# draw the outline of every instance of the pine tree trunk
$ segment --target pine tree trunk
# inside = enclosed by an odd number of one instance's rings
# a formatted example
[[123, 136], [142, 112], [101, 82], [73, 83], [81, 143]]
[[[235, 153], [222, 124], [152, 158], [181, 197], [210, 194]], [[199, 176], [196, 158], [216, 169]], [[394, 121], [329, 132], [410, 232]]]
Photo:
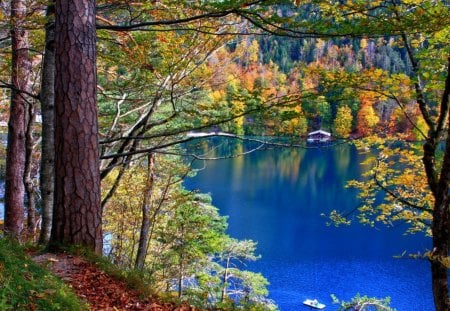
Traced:
[[11, 91], [10, 117], [8, 125], [8, 141], [6, 165], [5, 192], [5, 218], [4, 229], [7, 234], [15, 239], [19, 239], [23, 229], [24, 215], [24, 200], [25, 190], [23, 181], [25, 166], [25, 151], [27, 108], [27, 97], [24, 92], [29, 92], [29, 74], [31, 71], [31, 63], [28, 51], [29, 47], [28, 36], [28, 32], [23, 28], [26, 12], [25, 0], [13, 0], [11, 3], [11, 28], [12, 50], [12, 60], [11, 83], [13, 87]]
[[97, 111], [96, 89], [97, 85], [96, 74], [96, 41], [95, 18], [95, 1], [89, 0], [72, 1], [68, 0], [57, 0], [56, 4], [55, 25], [55, 62], [56, 66], [55, 89], [55, 197], [52, 229], [49, 244], [51, 250], [57, 250], [62, 245], [83, 245], [100, 254], [102, 250], [102, 241], [100, 195], [100, 184]]
[[148, 155], [147, 163], [148, 167], [147, 172], [147, 179], [145, 191], [145, 195], [142, 208], [142, 221], [136, 259], [135, 268], [142, 269], [144, 265], [147, 253], [147, 248], [149, 237], [149, 233], [151, 225], [151, 220], [150, 213], [152, 205], [152, 194], [153, 190], [154, 176], [155, 154], [152, 153]]
[[42, 145], [40, 171], [40, 187], [42, 199], [42, 220], [39, 240], [39, 244], [44, 245], [49, 241], [52, 224], [52, 219], [54, 199], [54, 159], [55, 155], [54, 140], [54, 95], [55, 71], [54, 38], [55, 34], [54, 15], [54, 4], [50, 4], [47, 9], [47, 17], [49, 20], [45, 27], [45, 50], [43, 60], [43, 70], [41, 84], [41, 94], [40, 98], [41, 102], [42, 124]]

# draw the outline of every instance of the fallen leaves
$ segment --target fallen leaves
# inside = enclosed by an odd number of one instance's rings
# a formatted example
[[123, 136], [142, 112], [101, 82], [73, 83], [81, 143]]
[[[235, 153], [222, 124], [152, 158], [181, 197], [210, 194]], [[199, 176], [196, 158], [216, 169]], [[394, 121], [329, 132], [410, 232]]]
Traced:
[[110, 311], [123, 310], [168, 311], [195, 311], [195, 309], [185, 304], [177, 306], [171, 303], [162, 303], [152, 298], [141, 299], [137, 292], [129, 289], [124, 282], [112, 278], [96, 267], [79, 257], [66, 254], [46, 254], [35, 257], [35, 261], [45, 264], [50, 263], [49, 269], [70, 286], [71, 286], [78, 296], [88, 302], [92, 310], [101, 310]]

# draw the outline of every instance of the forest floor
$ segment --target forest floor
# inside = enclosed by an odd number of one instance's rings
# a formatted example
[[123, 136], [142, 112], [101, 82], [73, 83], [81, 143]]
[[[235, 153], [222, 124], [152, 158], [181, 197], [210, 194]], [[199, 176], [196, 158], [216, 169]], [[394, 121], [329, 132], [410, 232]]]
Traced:
[[60, 254], [51, 254], [47, 253], [38, 255], [33, 257], [34, 261], [46, 267], [71, 287], [78, 296], [89, 304], [91, 310], [103, 310], [107, 311], [126, 310], [177, 311], [195, 311], [196, 309], [185, 304], [177, 306], [171, 303], [163, 303], [153, 298], [141, 299], [138, 292], [128, 288], [125, 282], [116, 279], [108, 275], [92, 264], [80, 257], [64, 253]]

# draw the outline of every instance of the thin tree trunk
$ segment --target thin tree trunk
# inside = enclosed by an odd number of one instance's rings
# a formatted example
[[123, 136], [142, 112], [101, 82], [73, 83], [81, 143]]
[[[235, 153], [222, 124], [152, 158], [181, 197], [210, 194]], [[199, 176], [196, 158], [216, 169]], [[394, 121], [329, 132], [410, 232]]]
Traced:
[[[130, 164], [131, 163], [127, 160], [124, 164], [120, 166], [119, 171], [117, 175], [114, 180], [113, 184], [104, 197], [101, 202], [101, 206], [102, 210], [103, 211], [106, 206], [111, 198], [112, 198], [115, 192], [119, 186], [122, 178], [128, 168]], [[131, 159], [131, 157], [128, 158]]]
[[181, 298], [183, 290], [183, 254], [180, 254], [180, 256], [179, 260], [180, 260], [179, 264], [179, 268], [178, 285], [178, 298]]
[[150, 215], [152, 204], [152, 196], [154, 180], [155, 174], [154, 173], [155, 157], [155, 153], [148, 154], [147, 162], [147, 178], [145, 191], [142, 209], [142, 222], [140, 230], [140, 234], [135, 265], [136, 269], [143, 269], [147, 253], [147, 246], [149, 238], [149, 233], [151, 225], [151, 219]]
[[16, 239], [19, 239], [23, 229], [24, 215], [24, 199], [25, 191], [23, 182], [25, 166], [25, 153], [27, 102], [26, 96], [22, 91], [29, 92], [29, 74], [31, 71], [31, 63], [28, 52], [29, 47], [28, 36], [28, 32], [23, 28], [26, 12], [26, 5], [24, 0], [11, 0], [11, 28], [12, 50], [12, 60], [11, 83], [13, 87], [11, 91], [10, 117], [8, 125], [8, 141], [6, 165], [5, 194], [5, 218], [4, 229], [6, 234]]
[[36, 226], [36, 206], [35, 202], [36, 188], [34, 184], [33, 175], [33, 157], [35, 149], [35, 141], [33, 135], [33, 130], [35, 114], [35, 106], [34, 102], [28, 102], [28, 109], [26, 124], [26, 155], [25, 160], [24, 181], [25, 189], [27, 200], [27, 239], [33, 241], [35, 240]]
[[89, 248], [99, 254], [102, 254], [102, 242], [100, 194], [100, 182], [98, 136], [97, 104], [96, 93], [97, 82], [96, 71], [96, 40], [95, 17], [95, 1], [91, 0], [57, 0], [55, 8], [55, 63], [56, 67], [55, 88], [55, 197], [52, 230], [49, 245], [50, 250], [57, 251], [61, 245], [81, 245]]
[[223, 302], [227, 294], [227, 287], [228, 273], [230, 262], [230, 257], [228, 257], [226, 263], [226, 265], [223, 278], [223, 285], [221, 295], [221, 300], [219, 301]]
[[54, 104], [55, 96], [54, 92], [55, 74], [56, 69], [55, 66], [54, 41], [55, 32], [54, 15], [54, 4], [50, 4], [47, 9], [47, 18], [49, 19], [45, 27], [45, 50], [43, 60], [43, 68], [40, 99], [41, 103], [42, 123], [42, 145], [40, 171], [40, 188], [42, 199], [42, 220], [39, 240], [39, 244], [43, 245], [48, 243], [52, 225], [52, 219], [54, 199], [54, 159], [55, 155], [54, 136]]

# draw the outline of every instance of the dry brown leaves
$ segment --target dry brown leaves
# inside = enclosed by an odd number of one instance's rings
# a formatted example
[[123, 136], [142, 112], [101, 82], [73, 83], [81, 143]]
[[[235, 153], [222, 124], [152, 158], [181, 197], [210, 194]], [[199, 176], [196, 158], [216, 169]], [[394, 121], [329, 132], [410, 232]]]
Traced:
[[35, 261], [44, 265], [48, 268], [70, 286], [71, 286], [78, 296], [89, 303], [91, 310], [103, 310], [107, 311], [124, 310], [140, 310], [163, 311], [195, 311], [195, 308], [191, 307], [186, 304], [179, 306], [169, 303], [162, 303], [152, 298], [144, 299], [140, 299], [138, 293], [127, 288], [126, 284], [107, 275], [96, 267], [79, 257], [66, 254], [45, 254], [34, 257]]

